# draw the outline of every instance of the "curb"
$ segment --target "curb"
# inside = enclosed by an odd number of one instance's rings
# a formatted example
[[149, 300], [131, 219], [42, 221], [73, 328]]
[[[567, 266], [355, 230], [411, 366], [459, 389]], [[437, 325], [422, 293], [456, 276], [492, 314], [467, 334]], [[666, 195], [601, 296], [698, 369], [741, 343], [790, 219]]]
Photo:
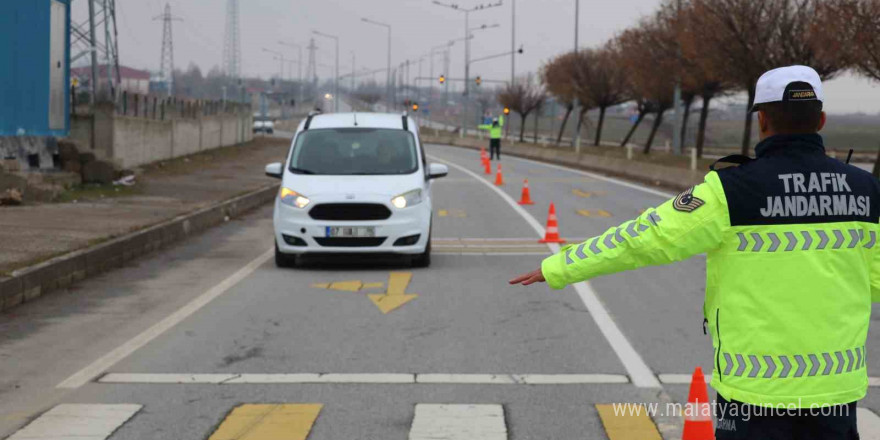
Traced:
[[274, 200], [278, 190], [277, 183], [175, 218], [94, 246], [72, 252], [29, 267], [14, 271], [11, 277], [0, 280], [0, 311], [5, 311], [82, 280], [121, 266], [127, 262], [187, 238], [224, 222], [227, 217], [235, 218]]
[[[664, 188], [676, 191], [683, 191], [693, 186], [703, 182], [706, 172], [661, 166], [652, 164], [640, 164], [620, 159], [582, 153], [580, 158], [572, 157], [575, 153], [556, 151], [544, 148], [519, 145], [510, 145], [503, 149], [503, 153], [510, 156], [599, 173], [610, 176], [622, 178], [654, 187]], [[423, 142], [476, 150], [480, 150], [480, 146], [456, 143], [456, 138], [439, 137], [427, 135], [422, 135]], [[634, 173], [623, 169], [639, 169], [640, 173]]]

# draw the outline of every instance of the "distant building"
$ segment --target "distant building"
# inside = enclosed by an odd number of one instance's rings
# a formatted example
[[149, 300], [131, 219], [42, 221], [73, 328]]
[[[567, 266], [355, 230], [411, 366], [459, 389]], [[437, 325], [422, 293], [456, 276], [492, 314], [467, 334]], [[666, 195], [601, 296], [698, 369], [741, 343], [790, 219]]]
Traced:
[[[120, 83], [117, 92], [120, 93], [124, 91], [129, 93], [146, 94], [150, 94], [150, 80], [151, 76], [149, 71], [136, 69], [125, 66], [119, 66]], [[71, 76], [80, 80], [80, 87], [87, 91], [90, 86], [91, 82], [91, 66], [71, 68]], [[98, 68], [98, 90], [106, 90], [108, 82], [108, 70], [106, 65], [100, 65]]]

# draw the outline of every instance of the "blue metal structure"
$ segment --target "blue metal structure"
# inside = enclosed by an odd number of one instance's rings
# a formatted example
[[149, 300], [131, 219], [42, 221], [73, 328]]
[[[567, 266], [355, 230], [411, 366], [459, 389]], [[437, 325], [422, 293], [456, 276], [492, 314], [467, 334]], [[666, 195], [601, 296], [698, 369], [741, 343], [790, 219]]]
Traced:
[[70, 68], [70, 0], [2, 0], [0, 4], [0, 92], [0, 136], [66, 136], [70, 126]]

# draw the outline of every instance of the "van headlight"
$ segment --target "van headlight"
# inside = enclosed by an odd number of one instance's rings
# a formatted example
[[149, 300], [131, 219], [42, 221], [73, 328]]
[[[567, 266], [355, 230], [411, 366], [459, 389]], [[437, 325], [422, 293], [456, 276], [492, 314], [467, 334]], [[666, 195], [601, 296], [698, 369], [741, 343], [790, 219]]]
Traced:
[[391, 199], [391, 202], [394, 207], [401, 209], [421, 203], [422, 200], [421, 189], [416, 189], [402, 194], [395, 197]]
[[307, 197], [292, 190], [288, 188], [282, 187], [279, 196], [282, 203], [294, 207], [302, 209], [306, 207], [310, 202], [310, 201]]

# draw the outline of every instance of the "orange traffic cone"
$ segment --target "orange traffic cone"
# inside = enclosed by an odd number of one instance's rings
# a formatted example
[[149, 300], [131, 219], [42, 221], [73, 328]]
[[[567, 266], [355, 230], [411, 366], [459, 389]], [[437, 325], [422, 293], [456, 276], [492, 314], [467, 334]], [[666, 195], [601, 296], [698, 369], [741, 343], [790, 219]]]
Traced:
[[484, 166], [484, 174], [489, 175], [493, 174], [492, 173], [490, 160], [488, 158], [484, 158], [483, 164]]
[[497, 167], [497, 170], [495, 184], [496, 186], [500, 186], [504, 184], [502, 170], [501, 164], [499, 163]]
[[555, 207], [553, 203], [551, 203], [549, 209], [548, 218], [547, 222], [545, 235], [544, 239], [538, 241], [541, 243], [564, 243], [566, 240], [561, 239], [559, 235], [557, 219], [556, 214]]
[[487, 156], [485, 149], [485, 147], [481, 147], [480, 152], [481, 161], [482, 160], [484, 160]]
[[686, 406], [684, 414], [684, 424], [682, 440], [715, 440], [712, 416], [712, 408], [708, 398], [708, 394], [704, 376], [700, 367], [697, 367], [693, 374]]
[[530, 197], [529, 184], [527, 179], [525, 179], [523, 185], [521, 199], [518, 203], [521, 205], [533, 205], [534, 203]]

